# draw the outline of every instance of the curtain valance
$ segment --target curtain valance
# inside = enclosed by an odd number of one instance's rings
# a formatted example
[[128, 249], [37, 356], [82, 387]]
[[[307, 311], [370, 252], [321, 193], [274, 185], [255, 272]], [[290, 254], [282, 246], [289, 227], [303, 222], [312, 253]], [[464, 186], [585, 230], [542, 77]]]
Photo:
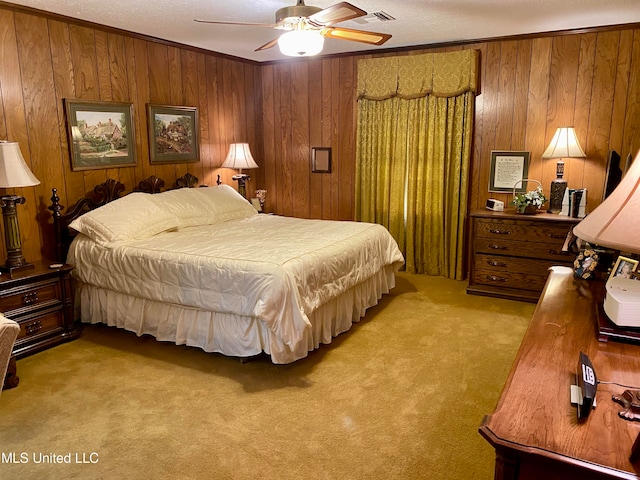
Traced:
[[393, 97], [406, 98], [416, 98], [432, 95], [439, 97], [453, 97], [465, 92], [471, 92], [476, 93], [477, 79], [478, 51], [470, 49], [452, 52], [362, 59], [358, 61], [358, 98], [364, 98], [372, 100], [382, 100]]

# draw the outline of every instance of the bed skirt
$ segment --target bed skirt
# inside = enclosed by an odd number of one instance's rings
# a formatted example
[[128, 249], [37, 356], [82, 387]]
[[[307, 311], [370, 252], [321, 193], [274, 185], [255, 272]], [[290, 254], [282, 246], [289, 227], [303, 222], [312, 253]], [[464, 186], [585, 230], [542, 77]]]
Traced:
[[346, 291], [338, 297], [324, 304], [308, 315], [311, 327], [306, 329], [301, 341], [292, 349], [270, 331], [263, 322], [257, 318], [225, 313], [206, 311], [174, 304], [168, 304], [139, 298], [86, 284], [77, 284], [75, 299], [81, 322], [91, 324], [102, 323], [134, 332], [139, 336], [147, 333], [160, 341], [169, 341], [179, 345], [198, 347], [207, 352], [216, 352], [227, 356], [250, 357], [265, 352], [270, 355], [272, 362], [278, 364], [290, 363], [307, 356], [309, 352], [324, 344], [331, 344], [332, 338], [350, 329], [353, 323], [359, 321], [365, 314], [366, 309], [377, 304], [379, 299], [395, 286], [395, 266], [388, 265], [367, 280]]

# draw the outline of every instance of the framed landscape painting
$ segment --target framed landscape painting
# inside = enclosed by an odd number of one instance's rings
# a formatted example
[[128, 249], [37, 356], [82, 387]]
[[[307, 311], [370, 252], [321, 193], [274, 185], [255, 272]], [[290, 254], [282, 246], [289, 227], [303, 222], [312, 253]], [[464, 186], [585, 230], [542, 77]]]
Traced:
[[133, 104], [127, 103], [69, 100], [65, 99], [66, 120], [72, 171], [95, 169], [100, 169], [135, 166], [137, 162], [135, 154], [135, 137], [133, 125]]
[[150, 164], [157, 164], [188, 162], [199, 162], [199, 136], [198, 111], [196, 107], [190, 107], [155, 105], [148, 104], [149, 141], [150, 145]]

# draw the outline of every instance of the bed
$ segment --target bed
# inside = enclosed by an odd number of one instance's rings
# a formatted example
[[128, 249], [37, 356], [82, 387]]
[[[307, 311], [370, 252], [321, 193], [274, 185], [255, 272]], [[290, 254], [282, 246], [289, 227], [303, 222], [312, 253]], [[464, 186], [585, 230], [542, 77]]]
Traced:
[[[138, 185], [137, 191], [121, 197], [124, 185], [111, 180], [93, 190], [99, 199], [83, 198], [64, 216], [55, 189], [52, 207], [59, 255], [74, 266], [75, 304], [80, 320], [85, 323], [101, 323], [152, 336], [159, 340], [192, 346], [229, 356], [247, 358], [266, 353], [275, 364], [292, 363], [347, 330], [395, 286], [395, 274], [403, 264], [404, 259], [391, 235], [380, 225], [357, 222], [300, 219], [259, 213], [231, 187], [224, 185], [201, 188], [177, 188], [159, 193], [164, 183], [151, 177]], [[197, 181], [182, 179], [178, 186], [192, 187]]]

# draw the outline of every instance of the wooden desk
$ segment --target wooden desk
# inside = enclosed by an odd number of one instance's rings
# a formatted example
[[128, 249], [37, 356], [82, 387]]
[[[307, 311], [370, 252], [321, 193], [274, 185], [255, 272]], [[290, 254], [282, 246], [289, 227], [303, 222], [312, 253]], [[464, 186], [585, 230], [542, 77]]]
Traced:
[[575, 372], [580, 351], [588, 355], [599, 380], [640, 387], [640, 346], [616, 342], [598, 342], [596, 334], [596, 306], [604, 294], [603, 284], [574, 279], [571, 268], [554, 266], [519, 350], [494, 413], [485, 417], [479, 429], [480, 433], [496, 450], [495, 479], [561, 479], [640, 478], [640, 461], [633, 465], [629, 460], [632, 446], [640, 431], [640, 423], [622, 419], [617, 414], [623, 408], [611, 399], [612, 395], [621, 393], [626, 389], [617, 385], [599, 384], [596, 397], [597, 405], [586, 420], [578, 422], [576, 409], [570, 402], [570, 385], [575, 383]]

